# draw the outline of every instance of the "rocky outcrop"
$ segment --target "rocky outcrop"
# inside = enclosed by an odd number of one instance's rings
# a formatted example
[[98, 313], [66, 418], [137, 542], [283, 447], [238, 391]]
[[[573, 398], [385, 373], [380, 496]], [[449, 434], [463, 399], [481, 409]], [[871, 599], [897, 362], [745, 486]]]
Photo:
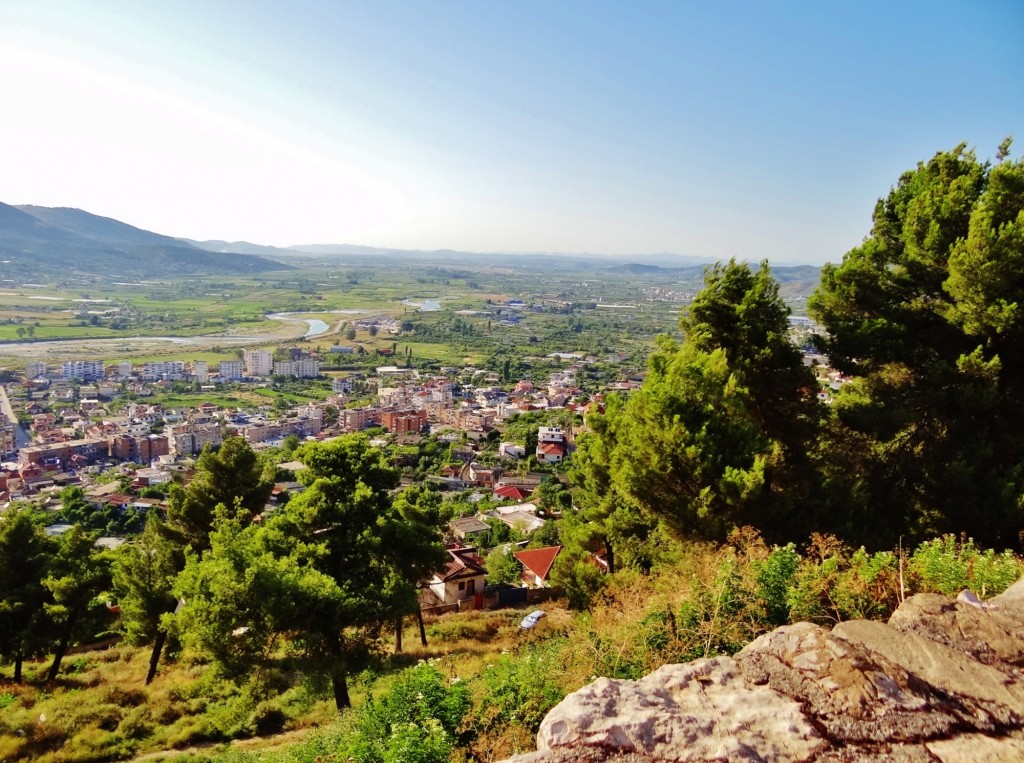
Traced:
[[911, 762], [1024, 761], [1024, 584], [1023, 580], [987, 603], [965, 593], [956, 599], [928, 594], [908, 598], [886, 623], [849, 621], [830, 629], [807, 623], [784, 626], [755, 640], [733, 658], [702, 659], [683, 665], [667, 665], [638, 681], [600, 679], [567, 697], [545, 717], [538, 735], [538, 751], [512, 759], [515, 763], [681, 761], [812, 761], [816, 763], [850, 763], [881, 760]]

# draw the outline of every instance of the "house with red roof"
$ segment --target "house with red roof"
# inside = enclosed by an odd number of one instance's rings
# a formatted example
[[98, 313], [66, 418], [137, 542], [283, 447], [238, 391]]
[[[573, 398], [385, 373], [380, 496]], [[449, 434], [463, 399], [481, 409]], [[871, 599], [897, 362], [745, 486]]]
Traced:
[[464, 601], [474, 599], [477, 593], [482, 596], [486, 577], [486, 570], [484, 562], [477, 553], [475, 548], [455, 546], [448, 548], [449, 560], [444, 569], [434, 574], [426, 584], [426, 588], [443, 604], [458, 604]]
[[554, 563], [562, 547], [558, 545], [535, 549], [529, 549], [513, 553], [514, 557], [522, 564], [523, 568], [521, 579], [527, 586], [536, 588], [547, 587], [550, 573]]
[[566, 454], [566, 449], [564, 444], [551, 442], [542, 442], [537, 445], [536, 452], [536, 457], [539, 462], [544, 463], [558, 463], [562, 461]]
[[500, 499], [518, 501], [522, 502], [532, 494], [531, 490], [524, 489], [522, 486], [505, 486], [499, 487], [494, 490], [494, 496]]

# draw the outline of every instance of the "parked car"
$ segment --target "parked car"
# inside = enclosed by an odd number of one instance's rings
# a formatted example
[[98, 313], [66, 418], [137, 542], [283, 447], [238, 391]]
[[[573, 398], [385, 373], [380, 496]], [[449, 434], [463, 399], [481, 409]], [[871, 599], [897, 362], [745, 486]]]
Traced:
[[543, 610], [536, 610], [527, 615], [520, 623], [520, 630], [526, 630], [533, 629], [546, 614]]

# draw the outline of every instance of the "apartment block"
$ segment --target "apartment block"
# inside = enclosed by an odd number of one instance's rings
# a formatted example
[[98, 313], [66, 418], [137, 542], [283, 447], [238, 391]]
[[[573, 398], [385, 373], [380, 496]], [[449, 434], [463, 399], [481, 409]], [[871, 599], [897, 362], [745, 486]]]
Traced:
[[269, 352], [261, 350], [246, 350], [243, 356], [245, 368], [245, 372], [247, 376], [256, 377], [269, 376], [274, 370], [273, 355]]

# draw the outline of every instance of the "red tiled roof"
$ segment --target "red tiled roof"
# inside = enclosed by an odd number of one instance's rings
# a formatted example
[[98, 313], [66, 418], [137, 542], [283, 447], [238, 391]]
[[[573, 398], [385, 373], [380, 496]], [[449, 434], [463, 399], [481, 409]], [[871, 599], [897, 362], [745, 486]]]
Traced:
[[483, 562], [473, 549], [448, 549], [450, 557], [449, 562], [443, 572], [439, 573], [440, 580], [446, 581], [463, 576], [475, 576], [487, 573]]
[[562, 547], [557, 546], [520, 551], [513, 554], [523, 565], [527, 569], [534, 573], [542, 580], [546, 580], [556, 558]]
[[493, 493], [498, 497], [510, 500], [522, 501], [530, 495], [530, 492], [523, 489], [517, 486], [504, 486], [496, 489]]
[[554, 454], [565, 455], [565, 448], [563, 445], [556, 443], [542, 443], [538, 446], [538, 450], [546, 454]]

